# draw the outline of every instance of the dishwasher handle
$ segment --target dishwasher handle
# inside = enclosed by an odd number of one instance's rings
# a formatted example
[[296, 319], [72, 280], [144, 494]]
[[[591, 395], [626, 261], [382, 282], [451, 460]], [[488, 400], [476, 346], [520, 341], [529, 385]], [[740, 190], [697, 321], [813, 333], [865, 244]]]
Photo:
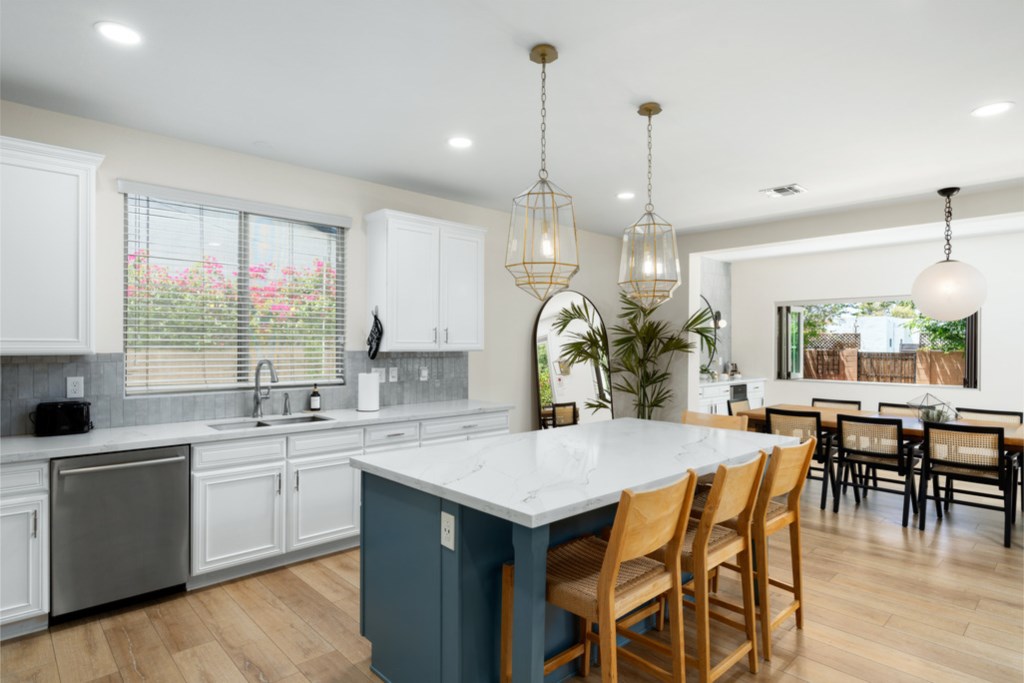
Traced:
[[157, 465], [183, 461], [185, 460], [185, 456], [181, 455], [172, 457], [105, 465], [63, 470], [58, 471], [60, 476], [118, 470], [133, 468], [153, 466]]

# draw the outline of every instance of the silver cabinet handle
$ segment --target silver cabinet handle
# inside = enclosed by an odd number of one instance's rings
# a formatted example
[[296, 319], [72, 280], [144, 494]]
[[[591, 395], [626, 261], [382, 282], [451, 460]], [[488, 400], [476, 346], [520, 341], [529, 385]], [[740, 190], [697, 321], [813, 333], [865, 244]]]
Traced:
[[32, 531], [31, 535], [34, 539], [38, 537], [38, 511], [33, 509], [32, 516]]
[[282, 477], [281, 473], [278, 473], [277, 476], [277, 492], [276, 490], [277, 495], [280, 495], [282, 491]]
[[445, 331], [445, 343], [448, 343], [449, 341], [449, 330], [446, 326]]
[[60, 476], [126, 469], [132, 468], [152, 466], [185, 460], [185, 456], [177, 456], [173, 457], [124, 463], [63, 470], [58, 471]]
[[398, 437], [405, 436], [405, 432], [401, 432], [397, 433], [391, 433], [386, 435], [386, 438], [393, 438]]
[[470, 429], [478, 427], [478, 424], [468, 424], [462, 426], [462, 429]]
[[295, 476], [295, 485], [294, 487], [295, 491], [299, 491], [299, 476], [300, 472], [296, 471]]
[[436, 343], [438, 340], [438, 328], [434, 327], [436, 328], [433, 328], [433, 341]]

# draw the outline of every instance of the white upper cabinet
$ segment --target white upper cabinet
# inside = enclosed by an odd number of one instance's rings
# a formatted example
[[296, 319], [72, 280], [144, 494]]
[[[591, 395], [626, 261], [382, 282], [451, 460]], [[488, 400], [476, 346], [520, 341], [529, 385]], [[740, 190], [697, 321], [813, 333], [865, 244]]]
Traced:
[[4, 355], [80, 354], [93, 352], [93, 265], [96, 169], [103, 160], [102, 156], [3, 136], [0, 140], [0, 289], [0, 346]]
[[484, 229], [383, 209], [365, 217], [368, 245], [368, 303], [371, 314], [377, 308], [384, 330], [381, 351], [482, 350], [484, 345]]

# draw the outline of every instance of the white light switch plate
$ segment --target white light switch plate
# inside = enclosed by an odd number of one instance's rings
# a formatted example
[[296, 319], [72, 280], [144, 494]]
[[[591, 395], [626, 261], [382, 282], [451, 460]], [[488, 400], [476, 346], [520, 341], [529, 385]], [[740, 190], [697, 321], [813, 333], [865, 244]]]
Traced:
[[66, 398], [84, 398], [84, 377], [66, 377]]
[[394, 367], [389, 367], [389, 382], [398, 382], [398, 366]]
[[428, 366], [420, 366], [419, 371], [419, 381], [429, 381], [429, 370]]
[[441, 545], [446, 548], [453, 551], [455, 550], [455, 519], [452, 514], [445, 512], [441, 512]]

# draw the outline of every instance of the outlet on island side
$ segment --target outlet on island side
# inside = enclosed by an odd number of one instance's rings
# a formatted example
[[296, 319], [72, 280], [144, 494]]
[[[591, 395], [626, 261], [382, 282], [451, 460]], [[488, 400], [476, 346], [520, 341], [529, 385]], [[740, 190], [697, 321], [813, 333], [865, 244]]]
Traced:
[[441, 545], [446, 548], [453, 551], [455, 550], [455, 519], [452, 514], [445, 512], [441, 512]]

